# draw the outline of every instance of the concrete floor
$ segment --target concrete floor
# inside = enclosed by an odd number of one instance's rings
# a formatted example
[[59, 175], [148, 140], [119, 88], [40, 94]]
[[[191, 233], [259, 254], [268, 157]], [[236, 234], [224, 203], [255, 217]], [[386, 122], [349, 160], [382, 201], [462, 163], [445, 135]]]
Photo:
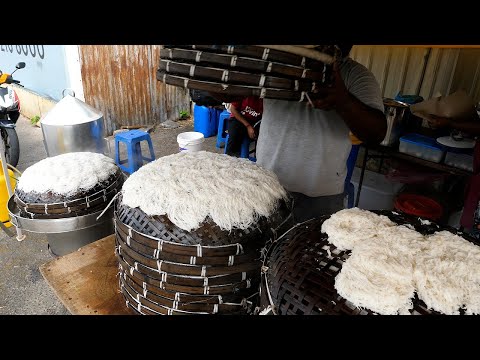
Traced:
[[[42, 234], [26, 233], [26, 239], [20, 243], [14, 238], [10, 238], [0, 230], [0, 315], [12, 315], [17, 314], [34, 315], [68, 315], [68, 311], [58, 299], [40, 273], [39, 267], [53, 258], [47, 249], [48, 242], [46, 236]], [[42, 132], [40, 128], [31, 125], [28, 119], [21, 116], [17, 123], [17, 131], [20, 142], [20, 158], [17, 168], [22, 171], [37, 162], [47, 157], [43, 142]], [[173, 129], [165, 129], [158, 126], [151, 134], [155, 154], [157, 158], [178, 152], [178, 144], [176, 139], [178, 134], [185, 131], [193, 131], [193, 124], [191, 120], [178, 121], [179, 128]], [[216, 137], [205, 138], [204, 150], [216, 152], [224, 151], [215, 147]], [[108, 140], [113, 150], [113, 136]], [[113, 157], [112, 151], [109, 155]]]

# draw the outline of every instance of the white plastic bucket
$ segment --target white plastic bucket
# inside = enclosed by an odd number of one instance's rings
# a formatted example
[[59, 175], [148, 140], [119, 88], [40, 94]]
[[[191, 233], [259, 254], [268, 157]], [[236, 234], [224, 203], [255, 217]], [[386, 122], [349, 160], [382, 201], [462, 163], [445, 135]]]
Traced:
[[188, 151], [191, 152], [201, 151], [203, 147], [203, 143], [205, 139], [203, 134], [199, 132], [186, 132], [180, 133], [177, 137], [177, 141], [179, 145], [179, 151], [182, 152]]

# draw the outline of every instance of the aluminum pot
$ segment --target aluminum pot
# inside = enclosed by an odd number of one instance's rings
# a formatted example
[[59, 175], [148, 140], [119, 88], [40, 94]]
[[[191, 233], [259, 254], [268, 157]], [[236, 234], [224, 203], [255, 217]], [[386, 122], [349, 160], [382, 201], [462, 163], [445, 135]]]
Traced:
[[381, 143], [381, 145], [390, 146], [396, 143], [399, 139], [403, 129], [405, 113], [409, 106], [408, 104], [388, 98], [385, 98], [383, 101], [385, 110], [385, 114], [387, 121], [387, 128], [386, 135], [384, 139]]
[[44, 146], [49, 157], [71, 152], [93, 152], [105, 154], [106, 146], [103, 113], [99, 111], [73, 96], [67, 95], [54, 106], [41, 121], [41, 125], [44, 141]]

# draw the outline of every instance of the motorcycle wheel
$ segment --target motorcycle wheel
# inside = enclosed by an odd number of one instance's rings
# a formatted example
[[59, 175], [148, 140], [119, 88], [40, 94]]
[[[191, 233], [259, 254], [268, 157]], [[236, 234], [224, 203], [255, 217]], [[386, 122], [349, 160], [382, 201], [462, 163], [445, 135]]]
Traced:
[[19, 141], [18, 136], [14, 128], [0, 128], [1, 137], [4, 143], [5, 147], [5, 155], [7, 163], [15, 167], [18, 163], [20, 150], [19, 145]]

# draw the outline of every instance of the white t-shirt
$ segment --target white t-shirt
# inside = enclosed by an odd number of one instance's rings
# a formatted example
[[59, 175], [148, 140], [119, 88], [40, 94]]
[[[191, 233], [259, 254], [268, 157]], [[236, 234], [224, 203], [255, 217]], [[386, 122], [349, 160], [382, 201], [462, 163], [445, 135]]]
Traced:
[[[302, 193], [311, 197], [334, 195], [343, 193], [346, 174], [346, 163], [351, 147], [351, 142], [349, 136], [349, 129], [342, 118], [334, 110], [325, 111], [308, 107], [305, 102], [299, 102], [264, 99], [264, 112], [261, 124], [261, 128], [257, 144], [257, 163], [277, 174], [282, 185], [289, 191]], [[350, 58], [345, 58], [340, 67], [340, 72], [348, 91], [364, 104], [384, 112], [383, 100], [380, 87], [374, 76], [367, 68]]]

